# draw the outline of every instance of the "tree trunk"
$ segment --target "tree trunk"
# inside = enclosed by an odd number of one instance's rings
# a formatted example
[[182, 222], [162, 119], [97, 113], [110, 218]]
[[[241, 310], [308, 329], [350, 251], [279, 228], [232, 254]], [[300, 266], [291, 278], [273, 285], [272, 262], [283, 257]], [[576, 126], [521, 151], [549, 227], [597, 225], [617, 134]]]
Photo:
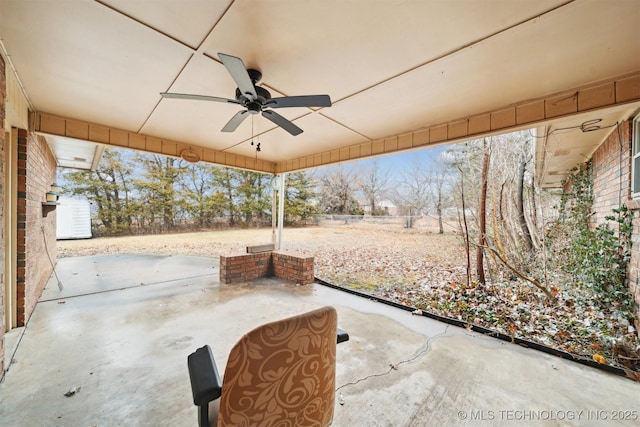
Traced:
[[466, 216], [466, 209], [464, 193], [464, 176], [463, 171], [459, 168], [461, 179], [461, 195], [462, 215], [463, 219], [465, 244], [467, 262], [466, 271], [466, 278], [467, 282], [466, 285], [469, 286], [471, 281], [471, 271], [470, 248], [469, 233], [467, 221]]
[[476, 272], [479, 283], [484, 285], [486, 282], [484, 268], [484, 247], [486, 244], [486, 201], [488, 181], [487, 183], [490, 158], [490, 151], [485, 138], [483, 144], [484, 153], [481, 180], [481, 187], [479, 205], [479, 244], [476, 250]]
[[535, 177], [532, 180], [532, 190], [530, 193], [530, 198], [532, 217], [533, 230], [533, 234], [531, 235], [534, 249], [540, 248], [540, 239], [539, 230], [540, 228], [538, 224], [539, 220], [538, 215], [538, 208], [536, 198], [536, 182]]
[[501, 186], [500, 190], [499, 203], [499, 220], [501, 224], [505, 224], [504, 203], [504, 195], [505, 191], [506, 181], [504, 181]]
[[524, 198], [523, 194], [524, 184], [524, 177], [526, 169], [526, 164], [527, 164], [525, 156], [521, 156], [517, 192], [517, 203], [518, 217], [521, 230], [522, 230], [525, 247], [528, 253], [532, 252], [533, 246], [532, 237], [525, 217], [524, 208]]
[[413, 215], [413, 208], [410, 208], [409, 210], [409, 214], [407, 222], [407, 228], [412, 229], [413, 227], [413, 220], [414, 222]]
[[438, 198], [436, 208], [438, 219], [439, 230], [439, 234], [443, 234], [444, 232], [443, 224], [442, 205], [442, 192], [441, 188], [438, 188]]
[[227, 202], [227, 208], [229, 216], [229, 226], [234, 226], [235, 222], [235, 204], [233, 198], [233, 189], [231, 180], [231, 176], [230, 172], [228, 168], [225, 169], [224, 183], [224, 187], [226, 192]]

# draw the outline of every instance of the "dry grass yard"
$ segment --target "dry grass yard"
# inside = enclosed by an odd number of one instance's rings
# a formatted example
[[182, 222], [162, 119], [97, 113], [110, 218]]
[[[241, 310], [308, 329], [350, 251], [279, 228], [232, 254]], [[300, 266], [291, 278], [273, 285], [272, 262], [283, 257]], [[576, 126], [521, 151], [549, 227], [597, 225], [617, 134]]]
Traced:
[[[431, 219], [419, 219], [413, 229], [406, 229], [399, 220], [390, 220], [384, 223], [374, 224], [370, 223], [346, 224], [342, 221], [327, 222], [323, 226], [300, 228], [286, 228], [283, 232], [284, 250], [315, 256], [316, 276], [333, 283], [367, 288], [371, 290], [380, 285], [404, 286], [426, 281], [437, 283], [463, 280], [465, 276], [465, 262], [462, 241], [450, 231], [442, 235], [437, 234], [437, 223]], [[246, 246], [272, 242], [272, 233], [270, 229], [240, 229], [172, 234], [97, 238], [85, 240], [58, 240], [58, 257], [119, 253], [167, 254], [207, 256], [216, 258], [225, 254], [243, 252]]]

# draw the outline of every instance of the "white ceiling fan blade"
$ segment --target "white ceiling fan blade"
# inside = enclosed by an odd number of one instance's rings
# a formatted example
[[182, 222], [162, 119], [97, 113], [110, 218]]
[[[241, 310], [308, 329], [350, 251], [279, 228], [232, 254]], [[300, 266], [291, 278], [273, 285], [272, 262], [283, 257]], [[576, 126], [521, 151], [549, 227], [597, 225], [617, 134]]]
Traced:
[[252, 100], [257, 100], [257, 94], [253, 83], [242, 60], [240, 58], [218, 52], [218, 56], [225, 66], [236, 83], [238, 88], [244, 96]]
[[244, 121], [249, 114], [249, 110], [242, 110], [234, 115], [221, 130], [223, 132], [231, 132], [235, 131], [240, 124]]
[[163, 92], [159, 94], [164, 98], [190, 100], [207, 101], [222, 102], [227, 103], [240, 104], [240, 102], [234, 99], [203, 95], [188, 94]]

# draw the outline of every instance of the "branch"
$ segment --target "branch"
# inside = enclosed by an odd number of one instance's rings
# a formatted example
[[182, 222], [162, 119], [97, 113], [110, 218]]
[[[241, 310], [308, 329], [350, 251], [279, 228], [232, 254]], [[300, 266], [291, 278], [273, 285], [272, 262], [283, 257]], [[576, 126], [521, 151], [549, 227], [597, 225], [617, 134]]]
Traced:
[[549, 289], [542, 284], [536, 279], [525, 275], [516, 268], [509, 264], [509, 263], [499, 252], [487, 245], [476, 245], [487, 249], [497, 256], [500, 261], [510, 270], [517, 276], [521, 279], [526, 281], [532, 284], [543, 292], [550, 300], [555, 302], [556, 299]]

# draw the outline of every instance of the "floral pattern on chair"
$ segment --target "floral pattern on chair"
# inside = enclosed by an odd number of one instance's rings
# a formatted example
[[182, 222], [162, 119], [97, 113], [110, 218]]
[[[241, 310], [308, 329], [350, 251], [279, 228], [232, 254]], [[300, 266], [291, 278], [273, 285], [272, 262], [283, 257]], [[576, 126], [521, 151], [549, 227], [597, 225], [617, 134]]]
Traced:
[[330, 424], [333, 417], [335, 397], [335, 372], [337, 316], [334, 307], [325, 307], [307, 313], [263, 325], [245, 334], [231, 350], [225, 372], [218, 416], [218, 426], [277, 426], [281, 427], [326, 426]]

